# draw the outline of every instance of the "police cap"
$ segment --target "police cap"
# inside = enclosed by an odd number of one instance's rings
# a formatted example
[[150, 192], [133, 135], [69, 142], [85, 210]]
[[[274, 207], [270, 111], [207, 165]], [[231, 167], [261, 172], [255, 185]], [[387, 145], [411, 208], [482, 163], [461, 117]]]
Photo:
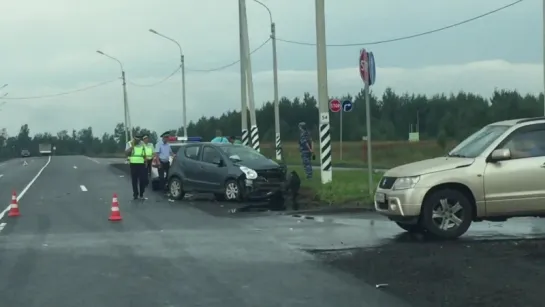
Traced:
[[159, 136], [162, 138], [170, 136], [171, 132], [170, 131], [166, 131], [168, 132], [165, 132]]

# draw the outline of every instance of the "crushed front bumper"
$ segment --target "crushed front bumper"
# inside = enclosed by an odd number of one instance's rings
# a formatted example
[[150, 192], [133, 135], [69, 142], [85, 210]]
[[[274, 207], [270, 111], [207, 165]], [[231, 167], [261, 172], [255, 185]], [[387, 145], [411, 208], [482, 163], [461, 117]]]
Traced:
[[277, 192], [282, 191], [285, 184], [285, 181], [269, 180], [262, 177], [257, 177], [259, 178], [253, 180], [247, 179], [244, 180], [244, 198], [249, 199], [266, 199], [272, 196]]

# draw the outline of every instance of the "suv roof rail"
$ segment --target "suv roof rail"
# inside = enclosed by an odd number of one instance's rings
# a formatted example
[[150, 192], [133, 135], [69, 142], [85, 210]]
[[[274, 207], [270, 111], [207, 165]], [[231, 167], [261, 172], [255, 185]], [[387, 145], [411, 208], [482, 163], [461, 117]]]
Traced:
[[540, 120], [545, 120], [545, 117], [532, 117], [534, 118], [530, 118], [522, 119], [516, 122], [516, 124], [524, 123], [529, 122]]

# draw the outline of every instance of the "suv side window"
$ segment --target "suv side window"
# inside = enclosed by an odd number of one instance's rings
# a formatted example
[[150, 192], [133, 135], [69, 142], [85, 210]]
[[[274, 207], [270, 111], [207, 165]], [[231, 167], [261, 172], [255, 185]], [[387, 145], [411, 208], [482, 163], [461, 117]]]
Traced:
[[214, 159], [221, 159], [221, 156], [219, 152], [214, 148], [209, 146], [205, 146], [203, 149], [203, 152], [202, 161], [208, 163], [213, 163]]
[[200, 146], [196, 145], [194, 146], [189, 146], [185, 147], [184, 152], [185, 157], [186, 157], [193, 160], [199, 160]]
[[535, 124], [537, 125], [524, 126], [514, 131], [498, 148], [504, 149], [506, 148], [510, 150], [512, 159], [517, 159], [535, 157], [545, 156], [545, 124]]

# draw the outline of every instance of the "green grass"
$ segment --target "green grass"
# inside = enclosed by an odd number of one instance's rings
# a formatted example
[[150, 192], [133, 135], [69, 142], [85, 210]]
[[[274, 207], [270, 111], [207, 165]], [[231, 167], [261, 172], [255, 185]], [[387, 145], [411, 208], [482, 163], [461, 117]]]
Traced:
[[[372, 197], [369, 193], [369, 188], [368, 175], [366, 171], [352, 170], [338, 170], [333, 172], [333, 180], [326, 184], [321, 184], [320, 170], [315, 170], [312, 179], [306, 179], [304, 171], [300, 165], [295, 167], [289, 167], [289, 171], [293, 170], [297, 172], [301, 178], [301, 205], [308, 207], [324, 206], [347, 207], [368, 207], [372, 206]], [[373, 192], [380, 179], [383, 174], [374, 174], [373, 179]]]
[[[434, 141], [409, 142], [407, 141], [397, 141], [395, 142], [373, 142], [372, 149], [373, 166], [376, 168], [388, 168], [433, 157], [444, 155], [447, 150], [443, 149]], [[343, 142], [343, 158], [340, 157], [340, 145], [337, 141], [332, 144], [332, 161], [334, 166], [363, 167], [367, 166], [366, 143], [362, 141], [356, 142]], [[288, 142], [283, 144], [284, 161], [289, 165], [301, 165], [301, 159], [297, 143], [293, 142]], [[274, 144], [270, 143], [261, 143], [261, 153], [270, 158], [275, 159], [275, 153]], [[98, 157], [124, 157], [122, 153], [117, 154], [97, 154]], [[319, 165], [319, 160], [312, 161], [313, 165]], [[453, 144], [449, 144], [446, 148], [452, 148]], [[318, 151], [318, 144], [315, 145]]]
[[[391, 142], [372, 142], [372, 150], [373, 166], [376, 168], [388, 168], [433, 157], [444, 155], [448, 151], [443, 149], [434, 141], [409, 142], [407, 141], [393, 141]], [[342, 160], [341, 157], [340, 143], [336, 142], [332, 143], [332, 161], [334, 166], [341, 166], [364, 167], [367, 165], [367, 149], [366, 142], [361, 141], [355, 142], [343, 142], [342, 151]], [[283, 143], [283, 151], [284, 159], [288, 165], [294, 165], [301, 164], [301, 159], [297, 143], [291, 142]], [[274, 145], [269, 143], [263, 143], [261, 146], [261, 153], [271, 158], [275, 158], [275, 152]], [[313, 161], [313, 165], [319, 165], [319, 159]], [[319, 144], [315, 144], [317, 154], [319, 152]]]

